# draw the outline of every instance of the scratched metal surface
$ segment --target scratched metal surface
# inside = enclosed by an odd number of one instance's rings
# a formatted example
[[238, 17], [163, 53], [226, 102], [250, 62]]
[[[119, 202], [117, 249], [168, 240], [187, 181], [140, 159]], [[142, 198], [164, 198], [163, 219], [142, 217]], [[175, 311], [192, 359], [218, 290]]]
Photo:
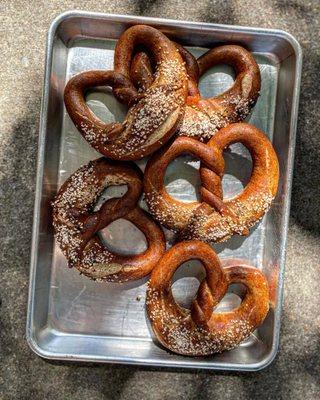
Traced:
[[[235, 350], [211, 357], [192, 359], [170, 354], [154, 342], [145, 313], [145, 302], [146, 280], [119, 285], [94, 282], [80, 275], [77, 270], [67, 268], [66, 260], [53, 240], [48, 204], [59, 186], [80, 166], [99, 156], [78, 133], [62, 105], [62, 93], [65, 82], [78, 72], [94, 69], [112, 69], [114, 40], [75, 38], [67, 46], [58, 38], [53, 43], [50, 95], [47, 86], [48, 110], [43, 109], [49, 123], [43, 128], [47, 139], [44, 169], [44, 180], [41, 197], [41, 215], [34, 223], [40, 234], [34, 236], [33, 252], [34, 260], [31, 283], [27, 337], [32, 348], [41, 355], [52, 358], [150, 364], [186, 367], [232, 369], [256, 369], [266, 364], [275, 353], [279, 328], [281, 275], [283, 271], [283, 254], [288, 208], [286, 197], [291, 181], [289, 136], [279, 129], [273, 139], [276, 101], [279, 96], [279, 60], [271, 51], [264, 51], [263, 43], [267, 48], [268, 40], [252, 32], [243, 34], [243, 41], [251, 39], [259, 50], [254, 54], [259, 65], [262, 79], [261, 95], [248, 121], [264, 131], [278, 148], [282, 178], [278, 195], [270, 212], [250, 233], [248, 237], [234, 237], [225, 243], [212, 245], [222, 259], [230, 257], [245, 259], [265, 272], [272, 290], [271, 310], [264, 324]], [[166, 176], [166, 187], [173, 197], [185, 201], [197, 199], [199, 180], [198, 172], [199, 162], [187, 155], [175, 160], [168, 168]], [[128, 222], [119, 219], [99, 233], [108, 248], [127, 254], [142, 252], [145, 247], [144, 235]], [[224, 196], [230, 197], [236, 194], [246, 183], [250, 175], [251, 163], [250, 154], [240, 145], [235, 145], [225, 154], [226, 172], [223, 182]], [[196, 291], [203, 274], [202, 266], [196, 260], [183, 265], [175, 274], [173, 288], [176, 301], [187, 307]], [[105, 121], [124, 120], [125, 108], [118, 103], [106, 88], [88, 93], [87, 102], [94, 112]], [[232, 70], [227, 67], [215, 67], [206, 73], [199, 83], [202, 96], [210, 96], [220, 93], [232, 84]], [[216, 311], [232, 309], [240, 303], [241, 288], [233, 284]], [[292, 76], [291, 85], [284, 94], [286, 101], [285, 109], [281, 108], [283, 124], [289, 120], [288, 98], [293, 98], [293, 66], [289, 64], [287, 77]], [[110, 187], [104, 193], [104, 199], [122, 195], [126, 187]], [[86, 23], [92, 24], [92, 29], [102, 29], [101, 19], [93, 19]], [[197, 56], [204, 52], [205, 48], [192, 47], [188, 49]], [[270, 39], [284, 46], [280, 39], [281, 35], [273, 32]], [[173, 234], [166, 230], [168, 245], [172, 242]], [[147, 161], [143, 160], [138, 163], [142, 171]], [[294, 60], [294, 54], [285, 55], [288, 60]], [[61, 117], [62, 125], [55, 123]], [[110, 30], [114, 27], [109, 18]], [[225, 35], [233, 35], [226, 29]], [[141, 199], [141, 207], [146, 207]], [[223, 34], [219, 30], [220, 40]], [[52, 155], [55, 150], [58, 156]], [[68, 32], [68, 24], [64, 28]]]

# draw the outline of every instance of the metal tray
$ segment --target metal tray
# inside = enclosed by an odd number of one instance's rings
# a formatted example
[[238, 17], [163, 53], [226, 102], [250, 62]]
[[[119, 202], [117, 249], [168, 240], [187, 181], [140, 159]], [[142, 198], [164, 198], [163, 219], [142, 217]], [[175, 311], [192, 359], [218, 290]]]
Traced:
[[[258, 370], [268, 365], [276, 355], [279, 337], [283, 279], [290, 199], [301, 66], [301, 48], [293, 37], [282, 31], [147, 18], [82, 12], [68, 12], [60, 16], [52, 23], [48, 37], [46, 69], [40, 128], [38, 169], [34, 219], [27, 329], [27, 340], [32, 349], [42, 357], [55, 359], [110, 362], [164, 366], [238, 370]], [[124, 29], [136, 23], [150, 24], [160, 29], [171, 38], [187, 46], [197, 56], [207, 49], [221, 43], [239, 43], [254, 52], [262, 73], [262, 93], [249, 121], [264, 131], [271, 139], [279, 157], [281, 174], [278, 195], [269, 213], [247, 238], [236, 237], [223, 244], [213, 246], [221, 258], [228, 257], [244, 258], [264, 272], [268, 278], [271, 290], [271, 309], [263, 325], [236, 349], [222, 354], [203, 358], [188, 358], [169, 353], [154, 341], [145, 314], [145, 281], [119, 285], [93, 282], [66, 267], [66, 262], [53, 238], [50, 203], [62, 182], [81, 165], [99, 156], [80, 136], [65, 111], [62, 95], [66, 81], [77, 72], [92, 69], [112, 69], [113, 51], [116, 40]], [[175, 197], [188, 201], [195, 199], [198, 162], [186, 156], [178, 159], [170, 165], [166, 178], [169, 190]], [[145, 245], [143, 235], [127, 222], [118, 220], [100, 233], [108, 245], [125, 253], [141, 251]], [[242, 146], [235, 145], [227, 156], [227, 173], [223, 183], [226, 195], [232, 195], [241, 188], [250, 173], [252, 161]], [[195, 261], [182, 266], [176, 274], [173, 288], [176, 299], [182, 304], [188, 305], [197, 288], [202, 275], [202, 267]], [[105, 120], [123, 118], [124, 111], [107, 90], [98, 90], [89, 94], [87, 100], [93, 110]], [[215, 67], [201, 79], [200, 85], [203, 96], [220, 92], [232, 83], [231, 71], [225, 67]], [[219, 307], [225, 311], [239, 304], [239, 287], [231, 288]], [[105, 196], [112, 196], [119, 192], [111, 188], [106, 191]], [[169, 243], [171, 233], [166, 232]], [[138, 164], [144, 166], [144, 160]]]

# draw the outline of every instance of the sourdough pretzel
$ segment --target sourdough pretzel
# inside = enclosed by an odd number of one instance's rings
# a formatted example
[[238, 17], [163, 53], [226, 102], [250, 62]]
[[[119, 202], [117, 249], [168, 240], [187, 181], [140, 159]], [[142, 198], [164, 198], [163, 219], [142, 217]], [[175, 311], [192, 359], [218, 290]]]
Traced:
[[[253, 332], [264, 321], [269, 309], [269, 293], [267, 281], [262, 273], [257, 269], [236, 261], [229, 261], [223, 269], [216, 254], [210, 246], [200, 241], [187, 241], [175, 245], [165, 253], [151, 274], [146, 296], [147, 311], [154, 333], [162, 345], [176, 353], [191, 356], [204, 356], [229, 350], [237, 346]], [[190, 310], [181, 307], [175, 302], [171, 289], [171, 283], [174, 273], [180, 265], [191, 259], [197, 259], [201, 261], [206, 271], [206, 277], [201, 283]], [[218, 313], [214, 313], [214, 309], [221, 300], [231, 283], [241, 283], [245, 285], [247, 290], [240, 306], [231, 311]]]
[[[198, 68], [198, 72], [196, 66], [194, 57], [185, 49], [181, 46], [177, 45], [182, 56], [185, 61], [189, 79], [188, 83], [189, 93], [186, 110], [182, 124], [179, 129], [178, 134], [184, 136], [190, 136], [202, 141], [208, 141], [214, 134], [219, 129], [231, 123], [241, 121], [245, 119], [256, 102], [259, 95], [261, 81], [259, 67], [250, 52], [240, 46], [234, 45], [228, 45], [217, 47], [208, 51], [197, 60]], [[198, 80], [208, 69], [217, 64], [226, 64], [231, 66], [235, 70], [236, 78], [232, 87], [223, 93], [215, 97], [209, 98], [202, 98], [199, 92], [198, 86]], [[150, 62], [147, 55], [138, 53], [135, 58], [133, 64], [131, 79], [135, 85], [139, 87], [144, 80], [146, 86], [152, 82], [152, 71]]]
[[[136, 205], [142, 192], [141, 172], [133, 164], [110, 161], [104, 158], [100, 158], [78, 169], [64, 184], [59, 191], [53, 205], [53, 222], [57, 241], [68, 261], [69, 267], [75, 267], [83, 274], [95, 280], [117, 282], [139, 279], [149, 274], [165, 250], [165, 239], [162, 231], [152, 219]], [[119, 218], [123, 218], [131, 222], [144, 233], [148, 246], [147, 250], [138, 255], [124, 256], [113, 253], [105, 248], [97, 234], [101, 230]], [[107, 201], [97, 211], [93, 210], [95, 203], [105, 188], [112, 185], [127, 185], [128, 191], [120, 198], [114, 198]]]
[[[69, 81], [65, 89], [64, 98], [67, 110], [75, 125], [86, 140], [98, 151], [109, 158], [119, 160], [134, 160], [142, 158], [154, 152], [174, 134], [182, 118], [184, 112], [187, 93], [187, 75], [182, 59], [175, 47], [166, 36], [159, 31], [151, 27], [142, 25], [136, 25], [125, 31], [118, 40], [115, 50], [114, 71], [91, 71], [78, 74]], [[123, 123], [112, 123], [106, 124], [94, 115], [86, 104], [85, 99], [85, 93], [90, 88], [106, 85], [112, 87], [114, 94], [118, 100], [131, 106]], [[139, 95], [130, 82], [130, 66], [134, 49], [138, 44], [143, 44], [153, 56], [157, 65], [153, 82], [147, 90]]]
[[[181, 238], [218, 242], [227, 240], [234, 234], [247, 235], [251, 227], [267, 212], [277, 191], [279, 175], [279, 168], [276, 154], [270, 142], [264, 134], [253, 126], [245, 123], [236, 123], [222, 129], [206, 144], [187, 137], [179, 137], [173, 143], [161, 150], [148, 161], [144, 176], [144, 186], [145, 198], [151, 213], [161, 224], [170, 229], [180, 232]], [[186, 152], [190, 153], [201, 160], [200, 172], [201, 184], [201, 202], [186, 203], [173, 199], [167, 192], [163, 182], [167, 166], [173, 159]], [[242, 192], [232, 199], [224, 200], [222, 191], [221, 182], [224, 170], [223, 151], [234, 143], [241, 143], [250, 151], [253, 163], [252, 173], [249, 182]]]

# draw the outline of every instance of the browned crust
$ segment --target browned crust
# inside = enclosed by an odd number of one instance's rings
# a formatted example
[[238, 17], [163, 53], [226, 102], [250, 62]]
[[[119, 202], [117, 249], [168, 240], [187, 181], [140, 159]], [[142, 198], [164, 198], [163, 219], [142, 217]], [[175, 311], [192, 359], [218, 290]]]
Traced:
[[[186, 241], [176, 245], [166, 252], [152, 272], [147, 291], [146, 301], [148, 314], [152, 328], [157, 338], [163, 346], [176, 353], [191, 356], [202, 356], [225, 351], [236, 347], [254, 331], [264, 321], [269, 309], [269, 291], [266, 279], [258, 269], [237, 261], [232, 261], [223, 269], [219, 260], [213, 249], [205, 243], [198, 241]], [[191, 259], [197, 259], [202, 262], [206, 272], [206, 277], [200, 285], [190, 311], [181, 307], [175, 302], [171, 289], [171, 281], [174, 273], [182, 263]], [[247, 290], [240, 307], [228, 312], [214, 313], [214, 309], [221, 300], [231, 283], [241, 283], [245, 285]]]
[[[68, 261], [69, 266], [77, 268], [80, 272], [94, 280], [118, 282], [139, 279], [149, 274], [165, 251], [165, 239], [162, 230], [149, 216], [137, 206], [142, 191], [141, 172], [134, 164], [111, 161], [104, 158], [100, 158], [82, 167], [72, 174], [59, 191], [53, 204], [53, 223], [57, 241]], [[125, 256], [113, 253], [104, 247], [97, 234], [102, 229], [119, 218], [124, 218], [136, 225], [145, 235], [148, 247], [143, 253], [137, 255]], [[105, 202], [97, 212], [92, 209], [104, 189], [111, 185], [127, 185], [128, 191], [120, 198], [113, 198]]]
[[[272, 145], [264, 133], [253, 126], [245, 123], [236, 123], [220, 130], [206, 145], [191, 138], [183, 137], [178, 138], [172, 143], [164, 148], [149, 160], [144, 175], [144, 188], [145, 196], [150, 212], [161, 224], [170, 229], [180, 232], [180, 238], [219, 242], [228, 239], [234, 234], [247, 235], [251, 227], [260, 220], [269, 208], [277, 191], [279, 176], [279, 169], [277, 157]], [[202, 202], [184, 203], [174, 199], [167, 193], [163, 181], [166, 169], [170, 162], [184, 152], [192, 153], [202, 161], [200, 172], [202, 186], [200, 193], [202, 198]], [[242, 192], [232, 199], [223, 200], [221, 185], [224, 167], [223, 156], [223, 151], [235, 142], [242, 143], [250, 151], [253, 162], [252, 172], [249, 182]]]
[[[141, 50], [136, 53], [132, 60], [130, 68], [130, 80], [138, 90], [143, 91], [150, 87], [154, 79], [154, 62], [151, 61], [150, 53], [147, 53], [146, 50]], [[186, 69], [188, 77], [188, 95], [191, 96], [199, 95], [198, 83], [199, 77], [199, 68], [197, 60], [191, 53], [178, 43], [174, 42], [174, 43], [180, 54], [185, 64]]]
[[[220, 46], [210, 50], [201, 56], [197, 60], [185, 49], [180, 45], [176, 44], [182, 57], [185, 61], [188, 74], [188, 85], [189, 93], [185, 115], [182, 124], [179, 129], [178, 134], [184, 136], [190, 136], [205, 142], [209, 140], [217, 130], [231, 123], [243, 121], [248, 115], [258, 99], [261, 85], [261, 78], [259, 68], [254, 58], [249, 51], [240, 46], [234, 45], [230, 45]], [[217, 64], [225, 64], [229, 65], [234, 69], [236, 76], [235, 81], [231, 88], [215, 97], [205, 99], [201, 97], [198, 88], [198, 80], [208, 69]], [[150, 85], [153, 78], [153, 74], [150, 62], [146, 53], [138, 53], [133, 61], [134, 72], [131, 77], [134, 84], [138, 87], [145, 81], [146, 85]]]

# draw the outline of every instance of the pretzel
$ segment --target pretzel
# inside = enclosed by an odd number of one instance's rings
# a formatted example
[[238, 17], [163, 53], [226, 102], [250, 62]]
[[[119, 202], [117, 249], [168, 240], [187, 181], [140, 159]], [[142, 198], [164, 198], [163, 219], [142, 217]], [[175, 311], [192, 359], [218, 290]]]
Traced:
[[[76, 171], [61, 187], [53, 204], [53, 223], [57, 241], [68, 261], [69, 267], [75, 267], [83, 274], [94, 280], [116, 282], [139, 279], [149, 274], [165, 251], [165, 241], [163, 232], [151, 218], [142, 210], [137, 205], [142, 189], [141, 171], [133, 164], [111, 161], [101, 158], [87, 164]], [[103, 229], [118, 218], [123, 218], [131, 222], [142, 231], [146, 238], [149, 247], [142, 254], [125, 256], [114, 253], [105, 248], [97, 234], [99, 230]], [[120, 198], [114, 198], [105, 202], [98, 210], [94, 210], [95, 203], [106, 187], [112, 185], [127, 185], [128, 191]]]
[[[279, 169], [277, 157], [271, 143], [263, 133], [253, 126], [245, 123], [236, 123], [222, 129], [206, 144], [187, 137], [179, 137], [170, 145], [162, 149], [148, 161], [144, 175], [144, 189], [146, 202], [152, 215], [165, 227], [179, 232], [181, 239], [195, 239], [218, 242], [225, 241], [234, 234], [247, 235], [250, 228], [262, 218], [269, 208], [273, 199], [276, 195], [279, 177]], [[201, 184], [200, 194], [201, 202], [186, 203], [173, 199], [165, 189], [164, 180], [166, 169], [170, 162], [186, 151], [201, 160], [200, 172]], [[221, 185], [224, 169], [223, 151], [234, 143], [241, 143], [250, 151], [253, 163], [250, 180], [242, 192], [232, 199], [224, 200]]]
[[[217, 130], [231, 123], [241, 121], [245, 119], [256, 102], [259, 95], [261, 80], [259, 68], [251, 53], [239, 46], [235, 45], [224, 45], [210, 50], [197, 59], [197, 67], [195, 66], [196, 60], [189, 52], [180, 45], [176, 45], [185, 61], [189, 79], [188, 83], [189, 93], [186, 109], [182, 124], [179, 129], [178, 135], [183, 136], [190, 136], [206, 142], [214, 135]], [[218, 96], [206, 99], [201, 97], [198, 87], [198, 80], [208, 69], [217, 64], [227, 64], [234, 68], [236, 75], [235, 81], [231, 88]], [[152, 70], [147, 54], [137, 54], [133, 62], [131, 79], [135, 85], [139, 87], [144, 79], [148, 86], [152, 80]]]
[[[168, 349], [178, 354], [192, 356], [204, 356], [229, 350], [237, 346], [253, 332], [264, 321], [269, 309], [269, 291], [266, 279], [258, 269], [236, 261], [229, 261], [223, 269], [215, 251], [208, 245], [199, 241], [187, 241], [175, 245], [165, 253], [152, 272], [147, 291], [146, 301], [148, 314], [152, 328], [159, 342]], [[171, 283], [174, 273], [180, 265], [191, 259], [197, 259], [201, 261], [205, 269], [206, 277], [201, 283], [190, 310], [183, 308], [176, 303], [171, 290]], [[228, 290], [228, 286], [233, 283], [241, 283], [245, 285], [247, 290], [240, 306], [231, 311], [215, 313], [214, 310]]]
[[[161, 32], [149, 26], [137, 25], [130, 28], [121, 35], [115, 48], [114, 71], [91, 71], [78, 74], [69, 81], [65, 88], [64, 97], [66, 108], [76, 127], [87, 141], [100, 153], [112, 159], [121, 160], [134, 160], [142, 158], [152, 153], [168, 141], [175, 132], [182, 118], [184, 112], [187, 93], [187, 76], [182, 59], [175, 47]], [[118, 100], [131, 106], [123, 123], [105, 123], [95, 116], [85, 102], [85, 93], [90, 88], [104, 85], [112, 87], [114, 94]], [[139, 95], [129, 80], [130, 76], [130, 66], [134, 48], [140, 44], [144, 44], [153, 55], [157, 64], [153, 82], [144, 93]]]

